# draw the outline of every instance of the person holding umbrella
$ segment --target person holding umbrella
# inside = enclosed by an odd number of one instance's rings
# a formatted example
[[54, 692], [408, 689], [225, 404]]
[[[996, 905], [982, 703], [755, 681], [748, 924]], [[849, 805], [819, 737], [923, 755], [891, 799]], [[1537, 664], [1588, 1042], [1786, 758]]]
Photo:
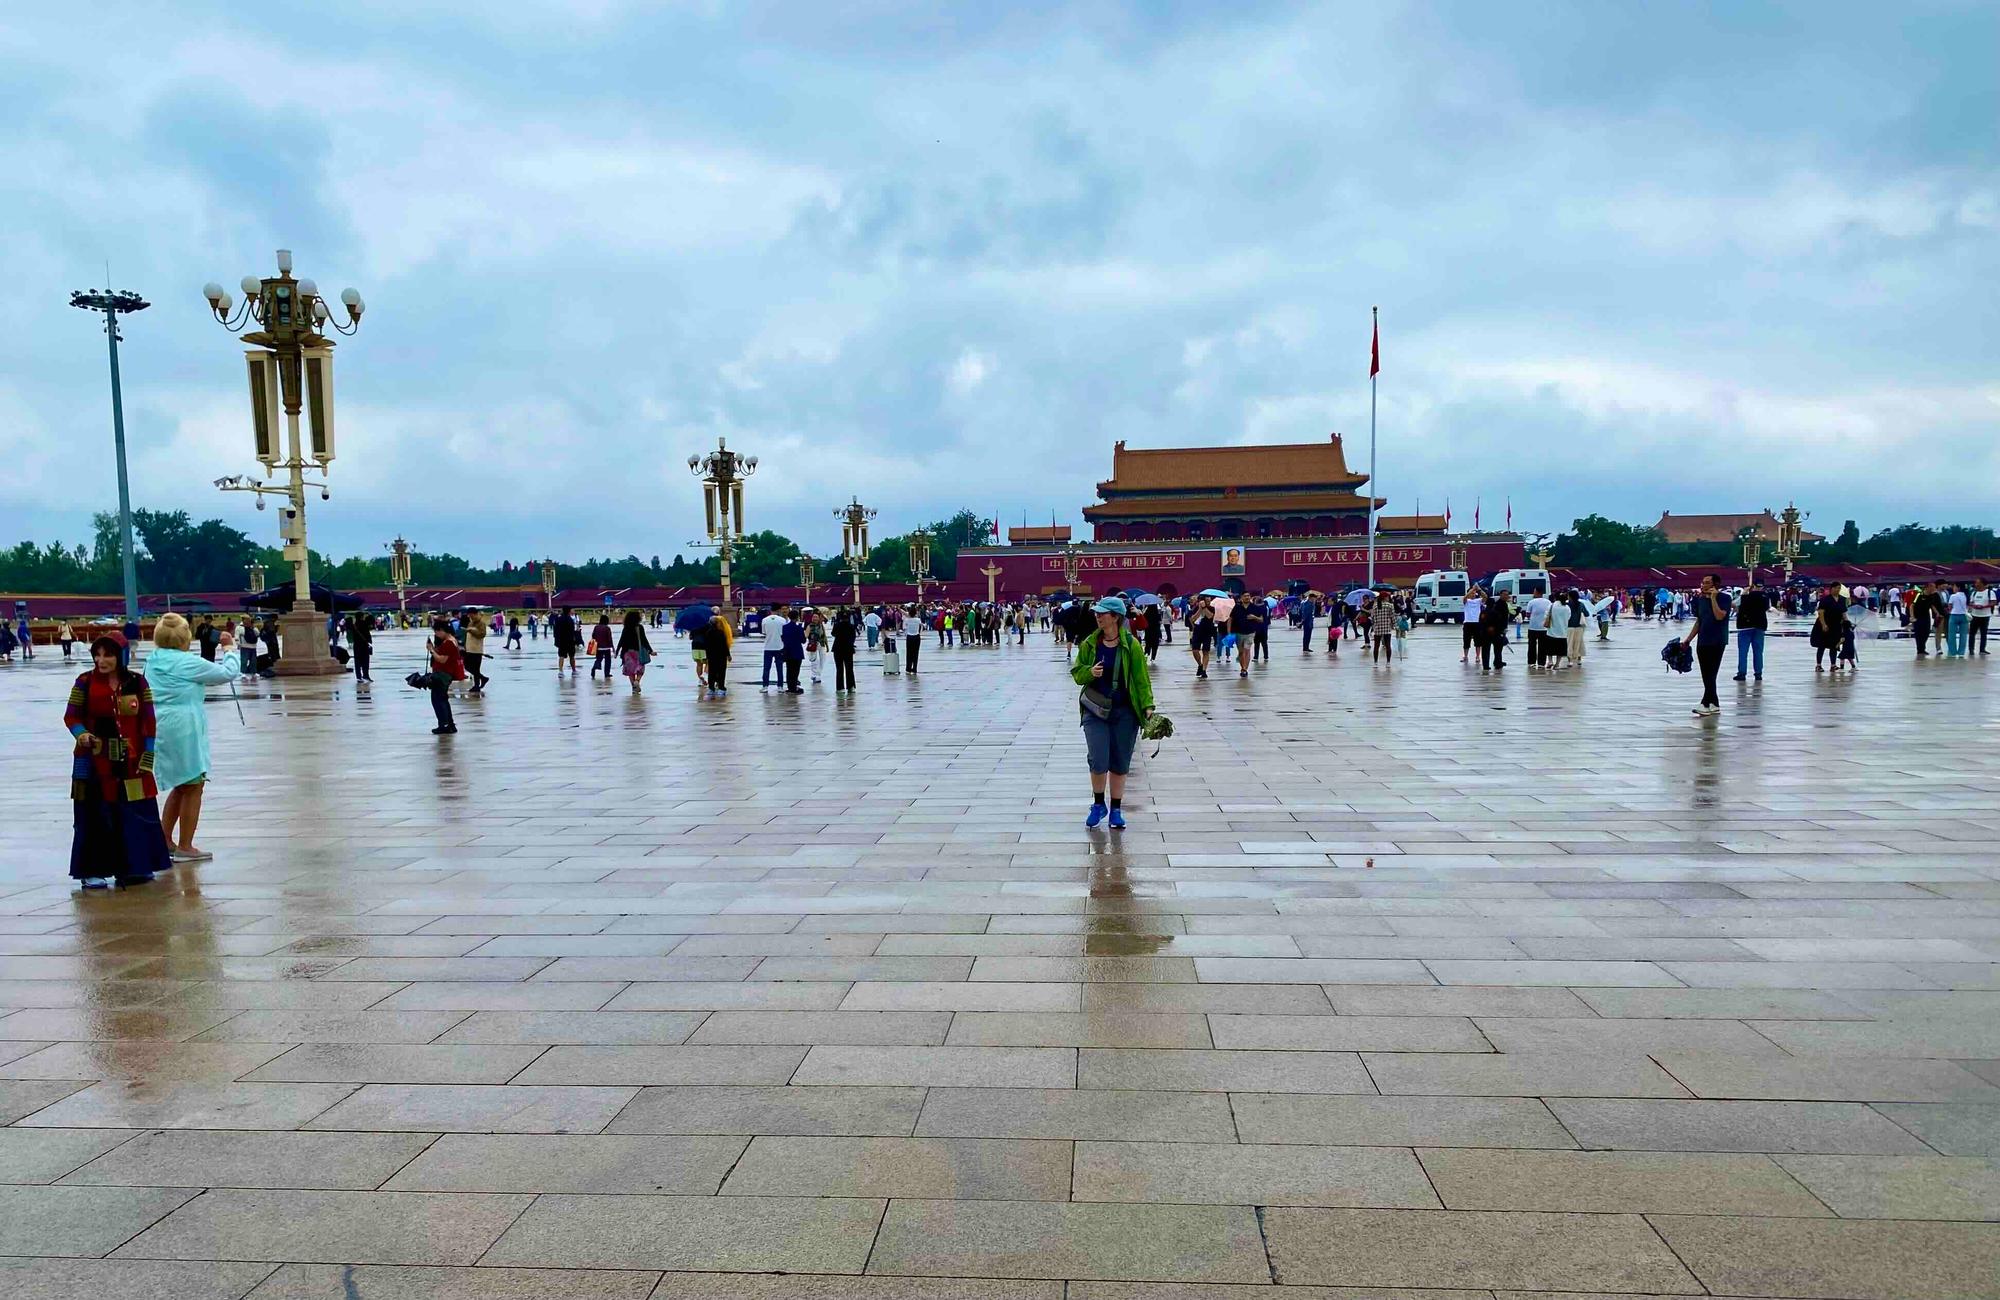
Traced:
[[1107, 595], [1092, 606], [1097, 629], [1081, 639], [1072, 668], [1072, 678], [1082, 689], [1079, 699], [1080, 724], [1084, 732], [1093, 798], [1085, 826], [1095, 828], [1108, 816], [1112, 830], [1126, 826], [1122, 810], [1124, 787], [1142, 724], [1154, 711], [1148, 664], [1141, 644], [1126, 626], [1127, 606], [1122, 598]]

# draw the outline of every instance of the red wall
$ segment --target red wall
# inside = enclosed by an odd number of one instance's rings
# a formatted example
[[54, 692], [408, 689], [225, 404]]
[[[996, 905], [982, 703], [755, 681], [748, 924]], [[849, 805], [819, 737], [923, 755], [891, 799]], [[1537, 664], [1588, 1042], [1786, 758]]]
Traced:
[[[1367, 580], [1366, 541], [1267, 543], [1205, 541], [1195, 545], [1143, 544], [1085, 547], [1079, 588], [1100, 591], [1116, 588], [1158, 590], [1170, 584], [1179, 595], [1223, 585], [1222, 562], [1224, 547], [1240, 547], [1245, 552], [1244, 584], [1255, 591], [1281, 588], [1289, 579], [1300, 578], [1322, 588], [1343, 587]], [[1059, 549], [1026, 546], [962, 551], [957, 560], [956, 588], [986, 584], [979, 570], [990, 561], [1000, 566], [999, 591], [1016, 596], [1064, 586]], [[1422, 572], [1448, 567], [1451, 547], [1443, 541], [1389, 541], [1377, 540], [1375, 578], [1406, 587]], [[1516, 538], [1468, 543], [1468, 569], [1476, 574], [1526, 565], [1524, 545]]]

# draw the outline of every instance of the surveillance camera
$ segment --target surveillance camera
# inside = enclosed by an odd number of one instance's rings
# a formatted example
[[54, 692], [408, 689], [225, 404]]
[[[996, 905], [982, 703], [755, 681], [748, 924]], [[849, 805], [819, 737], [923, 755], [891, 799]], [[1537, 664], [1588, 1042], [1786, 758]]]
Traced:
[[266, 504], [262, 496], [258, 495], [256, 502], [256, 509], [262, 511], [266, 509]]
[[330, 500], [330, 491], [323, 486], [321, 496], [323, 500]]

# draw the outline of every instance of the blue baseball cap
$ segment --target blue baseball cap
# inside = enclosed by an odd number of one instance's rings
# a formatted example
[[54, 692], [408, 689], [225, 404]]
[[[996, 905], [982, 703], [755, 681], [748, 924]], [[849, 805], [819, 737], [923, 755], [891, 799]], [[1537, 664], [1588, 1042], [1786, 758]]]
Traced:
[[1126, 616], [1128, 611], [1126, 603], [1122, 598], [1114, 596], [1108, 596], [1098, 600], [1092, 607], [1093, 612], [1112, 614], [1121, 617]]

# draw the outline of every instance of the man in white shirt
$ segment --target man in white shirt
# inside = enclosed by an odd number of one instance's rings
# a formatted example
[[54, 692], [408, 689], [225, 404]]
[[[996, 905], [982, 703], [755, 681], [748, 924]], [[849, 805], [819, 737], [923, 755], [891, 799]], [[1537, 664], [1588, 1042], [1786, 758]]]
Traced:
[[[766, 614], [761, 623], [764, 645], [762, 672], [759, 684], [761, 688], [774, 685], [785, 686], [782, 659], [782, 641], [784, 629], [788, 621], [786, 614], [787, 607], [779, 606]], [[774, 667], [777, 672], [777, 681], [772, 680]]]
[[1475, 644], [1484, 607], [1484, 597], [1482, 589], [1474, 586], [1464, 599], [1463, 606], [1461, 663], [1468, 662], [1469, 651]]
[[862, 620], [866, 635], [867, 647], [871, 651], [876, 648], [882, 624], [882, 618], [876, 610], [870, 609]]
[[1989, 624], [1997, 603], [1996, 594], [1985, 578], [1977, 578], [1967, 598], [1970, 621], [1968, 652], [1986, 655]]
[[1535, 595], [1526, 608], [1527, 653], [1529, 667], [1544, 665], [1546, 658], [1550, 616], [1553, 604], [1545, 591]]

